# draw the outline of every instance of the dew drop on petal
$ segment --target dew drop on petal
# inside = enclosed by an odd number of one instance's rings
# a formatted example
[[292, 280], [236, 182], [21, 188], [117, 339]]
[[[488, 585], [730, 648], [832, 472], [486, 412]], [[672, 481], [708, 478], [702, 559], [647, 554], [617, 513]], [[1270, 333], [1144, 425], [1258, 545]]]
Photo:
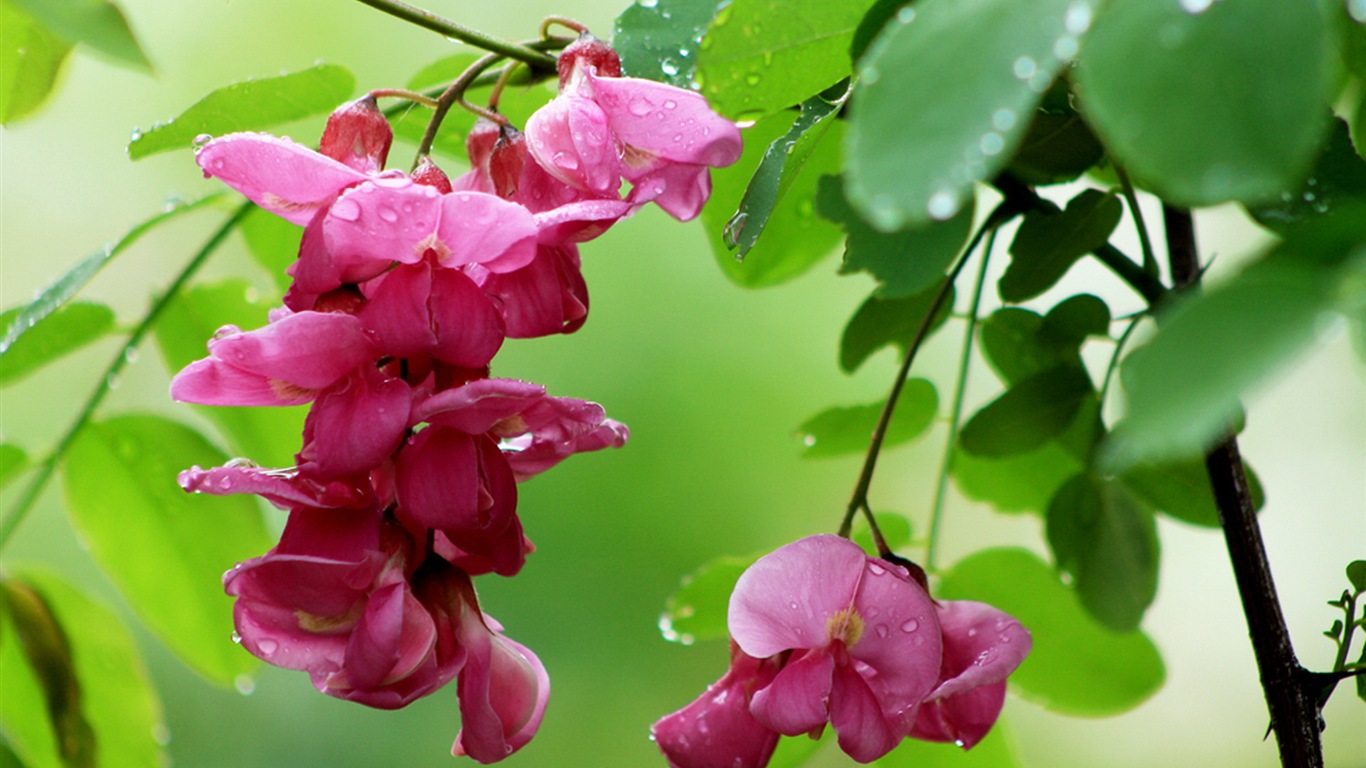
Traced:
[[875, 629], [877, 634], [879, 638], [887, 638], [889, 631], [886, 625], [878, 624]]
[[910, 633], [915, 632], [919, 626], [919, 622], [914, 619], [911, 619], [902, 624], [900, 628], [903, 632]]
[[343, 198], [336, 201], [332, 206], [330, 210], [330, 214], [341, 220], [355, 222], [360, 218], [361, 212], [360, 206], [353, 200], [349, 198]]
[[381, 207], [378, 212], [380, 218], [386, 222], [391, 223], [396, 223], [398, 220], [398, 213], [392, 209], [393, 208], [385, 207]]
[[205, 133], [197, 135], [193, 140], [193, 143], [196, 148], [200, 147], [213, 139], [212, 135]]
[[231, 636], [232, 642], [236, 644], [242, 643], [243, 638], [238, 632], [234, 631]]
[[270, 639], [261, 639], [258, 644], [258, 648], [264, 656], [272, 656], [278, 649], [278, 642]]

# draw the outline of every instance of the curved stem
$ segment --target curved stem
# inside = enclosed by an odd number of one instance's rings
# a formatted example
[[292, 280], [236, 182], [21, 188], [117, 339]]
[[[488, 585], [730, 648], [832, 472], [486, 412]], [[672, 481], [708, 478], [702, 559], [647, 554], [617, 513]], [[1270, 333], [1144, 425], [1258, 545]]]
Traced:
[[51, 453], [43, 462], [22, 495], [0, 525], [0, 550], [2, 550], [31, 510], [75, 438], [88, 423], [110, 390], [109, 382], [116, 379], [128, 362], [129, 352], [136, 349], [169, 303], [176, 297], [187, 282], [207, 261], [253, 206], [249, 201], [242, 204], [210, 237], [160, 297], [156, 298], [146, 315], [131, 332], [128, 339], [108, 366], [78, 415]]
[[493, 53], [523, 62], [534, 68], [555, 70], [555, 58], [525, 45], [493, 37], [477, 31], [400, 0], [358, 0], [362, 3], [406, 21], [449, 37]]
[[949, 476], [952, 470], [956, 453], [956, 440], [961, 420], [971, 357], [979, 317], [980, 303], [991, 255], [994, 250], [997, 231], [993, 230], [985, 246], [975, 283], [963, 341], [949, 423], [949, 429], [933, 502], [930, 512], [924, 569], [933, 572]]
[[[414, 170], [422, 158], [429, 154], [440, 126], [454, 103], [461, 103], [468, 108], [473, 108], [462, 99], [465, 92], [485, 70], [503, 58], [500, 54], [490, 53], [481, 57], [468, 67], [437, 99], [432, 116], [420, 141], [413, 165]], [[482, 116], [487, 116], [484, 110], [474, 110]]]
[[1117, 341], [1111, 357], [1108, 363], [1102, 387], [1098, 399], [1099, 407], [1103, 408], [1106, 398], [1125, 347], [1144, 315], [1140, 314], [1135, 316]]
[[557, 25], [572, 30], [577, 34], [583, 34], [589, 32], [587, 26], [576, 20], [568, 17], [555, 15], [549, 16], [542, 20], [539, 30], [542, 38], [550, 38], [550, 28]]
[[1146, 224], [1132, 184], [1127, 174], [1121, 166], [1111, 160], [1111, 166], [1115, 171], [1131, 214], [1134, 220], [1143, 258], [1143, 270], [1154, 276], [1158, 274], [1159, 268]]
[[438, 103], [434, 99], [424, 94], [404, 89], [377, 89], [369, 92], [369, 96], [376, 98], [397, 98], [424, 105], [430, 108], [434, 108]]

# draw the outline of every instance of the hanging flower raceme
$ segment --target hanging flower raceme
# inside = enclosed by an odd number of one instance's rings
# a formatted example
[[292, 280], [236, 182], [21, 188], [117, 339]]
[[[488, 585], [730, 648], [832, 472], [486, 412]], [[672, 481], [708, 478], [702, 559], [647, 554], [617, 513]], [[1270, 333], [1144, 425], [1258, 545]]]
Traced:
[[756, 561], [740, 578], [731, 597], [728, 621], [734, 645], [731, 671], [695, 702], [655, 724], [655, 736], [673, 768], [763, 768], [772, 750], [770, 739], [780, 735], [820, 734], [828, 722], [835, 729], [841, 749], [859, 762], [868, 763], [886, 754], [907, 736], [972, 746], [987, 733], [1000, 711], [1006, 678], [1029, 652], [1030, 636], [1012, 617], [980, 603], [954, 602], [937, 605], [903, 567], [864, 554], [860, 547], [840, 537], [821, 534], [792, 543]]

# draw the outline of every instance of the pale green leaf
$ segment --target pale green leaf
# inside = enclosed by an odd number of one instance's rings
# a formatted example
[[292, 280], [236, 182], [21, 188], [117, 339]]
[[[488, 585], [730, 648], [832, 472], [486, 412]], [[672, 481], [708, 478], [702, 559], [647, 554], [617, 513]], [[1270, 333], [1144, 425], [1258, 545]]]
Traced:
[[0, 41], [0, 124], [7, 125], [37, 110], [53, 90], [60, 70], [72, 46], [54, 34], [28, 14], [11, 4], [10, 0], [0, 0], [0, 27], [6, 31]]
[[[803, 422], [797, 430], [804, 448], [801, 455], [805, 458], [820, 458], [862, 453], [867, 451], [870, 440], [884, 405], [880, 402], [861, 406], [829, 408]], [[910, 441], [923, 434], [933, 422], [938, 410], [938, 396], [933, 384], [924, 379], [912, 378], [906, 381], [884, 438], [883, 449]]]
[[[112, 310], [101, 304], [78, 302], [67, 304], [50, 316], [44, 322], [18, 338], [14, 344], [0, 353], [0, 387], [12, 384], [43, 367], [102, 338], [112, 330], [115, 318]], [[10, 327], [24, 308], [19, 306], [0, 315], [0, 327]]]
[[54, 34], [72, 43], [82, 43], [121, 62], [150, 73], [152, 68], [131, 30], [120, 8], [107, 0], [6, 0], [25, 11]]

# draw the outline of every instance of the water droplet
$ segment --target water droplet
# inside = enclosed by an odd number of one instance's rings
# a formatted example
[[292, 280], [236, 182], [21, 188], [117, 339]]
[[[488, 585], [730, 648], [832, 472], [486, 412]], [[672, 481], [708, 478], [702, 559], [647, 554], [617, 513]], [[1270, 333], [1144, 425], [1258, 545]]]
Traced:
[[925, 637], [922, 635], [916, 635], [913, 639], [913, 645], [918, 646], [922, 646], [925, 642]]
[[798, 603], [796, 601], [793, 601], [789, 602], [789, 608], [793, 610], [797, 610], [799, 607]]
[[875, 629], [878, 637], [882, 638], [886, 638], [889, 632], [887, 625], [878, 624]]
[[135, 128], [130, 135], [130, 143], [134, 143], [139, 141], [144, 137], [141, 131]]
[[380, 218], [386, 222], [391, 223], [396, 223], [398, 220], [398, 213], [391, 208], [384, 206], [379, 209], [378, 213]]
[[1054, 57], [1061, 62], [1067, 62], [1077, 55], [1079, 47], [1077, 39], [1069, 34], [1060, 38], [1054, 43], [1053, 50]]
[[261, 639], [258, 644], [258, 648], [262, 655], [267, 656], [273, 655], [278, 649], [278, 642], [270, 639]]
[[256, 685], [255, 680], [247, 674], [241, 674], [236, 677], [234, 681], [234, 686], [239, 693], [245, 696], [250, 695], [254, 692]]
[[127, 364], [135, 364], [139, 359], [139, 350], [135, 347], [129, 346], [125, 348], [123, 355], [124, 359]]
[[999, 131], [1007, 131], [1014, 127], [1017, 122], [1017, 116], [1013, 110], [1006, 108], [996, 109], [992, 116], [992, 123], [994, 128]]
[[665, 109], [670, 110], [676, 109], [677, 105], [676, 101], [672, 100], [666, 100], [663, 105]]
[[897, 229], [903, 222], [903, 216], [897, 206], [889, 196], [884, 194], [875, 195], [869, 203], [868, 213], [871, 221], [876, 227], [885, 231], [891, 231]]
[[1180, 4], [1183, 10], [1191, 14], [1199, 14], [1209, 9], [1217, 0], [1180, 0]]
[[880, 76], [880, 73], [877, 68], [869, 66], [860, 71], [860, 78], [865, 86], [873, 85], [877, 82]]
[[157, 744], [163, 747], [168, 746], [171, 741], [171, 733], [169, 728], [163, 723], [158, 722], [152, 726], [152, 737]]
[[983, 154], [987, 156], [993, 156], [1001, 152], [1004, 147], [1004, 139], [998, 134], [994, 132], [990, 132], [982, 136], [979, 143], [980, 149]]
[[815, 446], [817, 442], [817, 438], [814, 435], [808, 434], [802, 437], [802, 443], [807, 447], [811, 447]]
[[655, 8], [657, 4], [658, 0], [638, 0], [638, 5], [643, 8]]
[[660, 67], [662, 72], [666, 75], [671, 76], [677, 75], [680, 70], [679, 66], [671, 58], [666, 58], [662, 60]]
[[1070, 35], [1079, 36], [1089, 29], [1093, 20], [1093, 11], [1090, 3], [1083, 0], [1078, 0], [1070, 4], [1064, 16], [1064, 29]]
[[740, 238], [746, 224], [748, 216], [747, 212], [739, 212], [727, 222], [723, 230], [723, 241], [728, 248], [733, 250], [738, 247]]
[[898, 22], [904, 25], [912, 22], [916, 16], [916, 12], [914, 8], [908, 7], [902, 7], [897, 13], [896, 17]]
[[1014, 75], [1021, 80], [1027, 80], [1033, 76], [1038, 71], [1036, 62], [1030, 56], [1021, 56], [1014, 61], [1013, 68]]
[[355, 222], [360, 218], [361, 212], [359, 204], [354, 200], [348, 197], [343, 197], [335, 202], [330, 209], [330, 214], [341, 220]]
[[956, 739], [954, 742], [955, 746], [959, 747], [961, 748], [965, 746], [965, 742], [961, 739]]
[[975, 637], [978, 631], [976, 628], [970, 628], [967, 633], [967, 637]]
[[106, 376], [106, 380], [105, 382], [108, 389], [113, 390], [119, 387], [121, 383], [120, 377], [116, 373], [111, 373]]
[[745, 78], [746, 83], [751, 86], [757, 86], [761, 81], [761, 76], [757, 73], [749, 73]]
[[868, 564], [868, 569], [873, 575], [877, 576], [886, 575], [886, 569], [876, 563], [870, 562]]
[[900, 628], [903, 632], [910, 633], [915, 632], [919, 626], [919, 622], [914, 619], [911, 619], [902, 624]]
[[1348, 12], [1354, 21], [1361, 23], [1366, 23], [1366, 0], [1348, 0], [1347, 5]]
[[232, 642], [236, 644], [240, 644], [243, 639], [241, 635], [238, 632], [234, 631], [231, 636]]
[[927, 213], [936, 220], [945, 220], [950, 218], [957, 212], [959, 205], [958, 200], [951, 191], [941, 190], [932, 194], [927, 203]]
[[193, 145], [197, 148], [201, 147], [213, 139], [212, 135], [205, 133], [196, 136], [193, 141]]

